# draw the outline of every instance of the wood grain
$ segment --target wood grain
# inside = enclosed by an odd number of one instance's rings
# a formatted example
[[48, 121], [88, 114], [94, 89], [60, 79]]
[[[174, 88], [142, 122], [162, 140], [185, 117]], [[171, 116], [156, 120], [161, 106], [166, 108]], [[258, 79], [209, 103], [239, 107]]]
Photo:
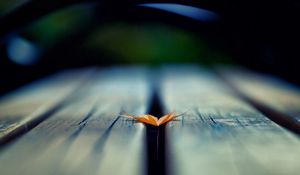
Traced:
[[266, 105], [271, 108], [284, 113], [293, 117], [300, 121], [300, 91], [299, 87], [297, 87], [289, 83], [270, 75], [259, 73], [255, 73], [245, 69], [234, 67], [224, 67], [219, 69], [223, 76], [231, 83], [239, 89], [242, 93], [251, 98]]
[[147, 112], [150, 90], [146, 80], [146, 71], [141, 68], [132, 68], [128, 69], [122, 68], [114, 68], [94, 73], [92, 79], [76, 93], [76, 97], [71, 100], [72, 102], [50, 118], [46, 120], [1, 152], [0, 159], [0, 165], [1, 173], [8, 174], [81, 174], [121, 174], [126, 175], [145, 174], [145, 128], [143, 124], [135, 122], [131, 119], [119, 115], [124, 111], [134, 115]]
[[299, 155], [300, 151], [300, 142], [298, 137], [274, 123], [246, 103], [234, 96], [232, 92], [218, 77], [206, 70], [195, 67], [175, 67], [163, 69], [164, 75], [161, 82], [161, 90], [162, 102], [165, 107], [165, 113], [174, 111], [180, 114], [186, 112], [184, 116], [178, 118], [178, 120], [170, 122], [166, 127], [166, 136], [168, 148], [167, 161], [169, 174], [185, 174], [189, 175], [200, 174], [208, 174], [212, 175], [227, 174], [235, 175], [236, 174], [251, 175], [255, 174], [268, 175], [266, 174], [279, 175], [283, 174], [290, 175], [294, 175], [299, 174], [300, 159]]
[[25, 132], [29, 129], [33, 127], [53, 113], [65, 103], [65, 99], [77, 90], [80, 86], [88, 77], [91, 73], [93, 69], [85, 69], [87, 70], [75, 71], [66, 71], [55, 75], [43, 80], [40, 80], [18, 90], [1, 98], [0, 101], [0, 144], [2, 144], [16, 135], [22, 132]]

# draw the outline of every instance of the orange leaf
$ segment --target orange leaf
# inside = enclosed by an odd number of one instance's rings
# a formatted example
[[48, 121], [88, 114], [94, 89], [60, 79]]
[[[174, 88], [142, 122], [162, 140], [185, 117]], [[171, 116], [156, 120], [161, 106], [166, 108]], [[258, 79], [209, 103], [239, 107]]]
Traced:
[[140, 122], [156, 126], [159, 126], [168, 122], [172, 120], [177, 117], [179, 116], [175, 116], [174, 113], [170, 113], [168, 114], [167, 114], [158, 119], [158, 118], [149, 114], [142, 114], [138, 116], [127, 115], [127, 117], [132, 118]]

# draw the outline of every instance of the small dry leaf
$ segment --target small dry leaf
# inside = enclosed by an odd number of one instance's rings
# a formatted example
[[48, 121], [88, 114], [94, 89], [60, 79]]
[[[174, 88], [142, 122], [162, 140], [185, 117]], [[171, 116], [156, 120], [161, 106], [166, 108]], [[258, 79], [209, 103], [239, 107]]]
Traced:
[[179, 117], [174, 114], [175, 113], [171, 113], [167, 114], [158, 119], [158, 118], [152, 115], [148, 114], [142, 114], [138, 116], [128, 115], [127, 116], [127, 117], [132, 118], [140, 122], [156, 126], [159, 126], [168, 122], [172, 120], [177, 117]]

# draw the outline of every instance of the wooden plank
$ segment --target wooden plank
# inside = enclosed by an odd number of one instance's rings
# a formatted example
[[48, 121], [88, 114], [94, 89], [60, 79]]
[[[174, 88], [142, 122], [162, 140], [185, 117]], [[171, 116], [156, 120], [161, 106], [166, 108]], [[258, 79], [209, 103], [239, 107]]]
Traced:
[[150, 90], [146, 80], [146, 70], [139, 68], [133, 68], [129, 69], [121, 68], [117, 68], [102, 71], [94, 75], [93, 79], [77, 92], [77, 96], [72, 103], [61, 110], [56, 114], [33, 129], [1, 153], [0, 158], [0, 169], [3, 174], [92, 174], [121, 174], [125, 175], [144, 174], [145, 168], [145, 163], [144, 159], [145, 155], [145, 128], [143, 124], [134, 122], [133, 120], [120, 116], [120, 112], [125, 111], [134, 115], [147, 112]]
[[195, 67], [174, 67], [165, 69], [161, 82], [161, 88], [162, 102], [165, 107], [165, 113], [174, 111], [179, 114], [185, 112], [185, 115], [167, 124], [166, 129], [166, 139], [168, 148], [167, 165], [169, 174], [185, 174], [189, 175], [200, 174], [208, 174], [212, 175], [227, 174], [233, 175], [238, 174], [248, 175], [257, 174], [268, 175], [266, 174], [278, 175], [282, 174], [289, 175], [294, 175], [299, 174], [300, 159], [299, 155], [300, 151], [300, 139], [288, 131], [280, 127], [247, 104], [233, 95], [232, 91], [217, 77], [206, 70]]
[[251, 72], [251, 71], [242, 68], [232, 67], [228, 67], [226, 68], [220, 68], [220, 71], [225, 78], [231, 83], [239, 89], [242, 93], [251, 98], [271, 108], [289, 115], [295, 118], [300, 122], [300, 91], [299, 87], [297, 87], [289, 83], [270, 75]]
[[76, 91], [80, 86], [87, 78], [91, 74], [92, 70], [88, 69], [89, 70], [81, 70], [80, 72], [72, 71], [66, 71], [55, 75], [47, 79], [41, 80], [31, 84], [5, 96], [0, 99], [0, 144], [4, 143], [13, 136], [18, 134], [29, 129], [43, 120], [47, 115], [52, 113], [64, 103], [66, 98]]

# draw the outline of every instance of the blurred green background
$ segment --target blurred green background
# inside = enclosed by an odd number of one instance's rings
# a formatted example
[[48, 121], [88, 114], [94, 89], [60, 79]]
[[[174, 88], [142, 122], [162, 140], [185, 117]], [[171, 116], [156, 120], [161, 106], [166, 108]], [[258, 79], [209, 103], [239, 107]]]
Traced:
[[160, 3], [156, 1], [146, 4], [135, 4], [136, 0], [110, 0], [106, 1], [86, 0], [0, 0], [0, 83], [4, 86], [0, 86], [0, 93], [10, 90], [31, 81], [64, 69], [91, 66], [133, 65], [140, 64], [155, 66], [163, 64], [199, 64], [207, 66], [218, 64], [236, 64], [260, 71], [274, 74], [295, 83], [300, 84], [298, 63], [300, 56], [299, 48], [300, 30], [298, 23], [300, 16], [300, 6], [298, 0], [282, 1], [254, 0], [248, 1], [218, 0], [172, 1], [173, 3]]
[[[74, 45], [74, 51], [87, 53], [83, 59], [93, 59], [97, 65], [97, 59], [101, 60], [105, 59], [104, 63], [113, 64], [146, 64], [155, 65], [165, 63], [199, 63], [203, 64], [224, 63], [230, 63], [231, 61], [228, 56], [218, 49], [211, 47], [203, 37], [195, 32], [181, 28], [177, 26], [157, 21], [146, 21], [137, 23], [119, 20], [111, 21], [104, 24], [102, 23], [97, 24], [94, 18], [97, 10], [93, 5], [81, 4], [58, 10], [47, 15], [35, 22], [27, 26], [18, 36], [27, 42], [37, 46], [43, 53], [56, 47], [62, 43], [69, 43], [65, 40], [72, 40], [76, 34], [86, 30], [87, 26], [92, 27], [85, 34], [83, 39], [73, 42], [81, 42]], [[13, 1], [1, 1], [0, 6], [0, 14], [4, 14], [8, 9], [12, 9], [25, 1], [21, 0], [15, 0]], [[65, 58], [71, 62], [73, 58]], [[40, 60], [36, 59], [35, 65]], [[104, 61], [99, 61], [100, 65]], [[23, 64], [29, 66], [33, 64]]]

